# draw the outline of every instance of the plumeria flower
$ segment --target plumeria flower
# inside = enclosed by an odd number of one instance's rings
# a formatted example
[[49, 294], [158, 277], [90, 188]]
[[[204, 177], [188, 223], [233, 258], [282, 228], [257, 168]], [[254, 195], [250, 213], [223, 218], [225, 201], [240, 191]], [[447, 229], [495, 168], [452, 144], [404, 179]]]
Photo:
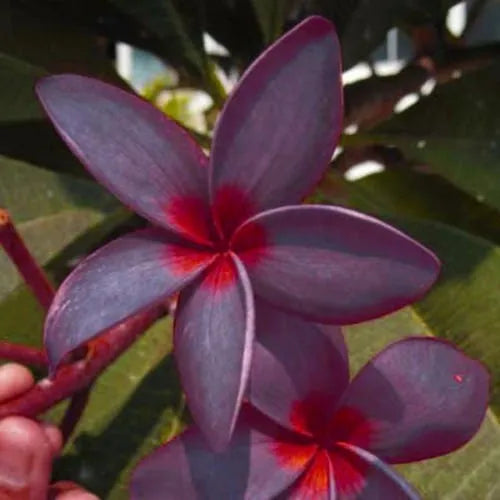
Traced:
[[118, 238], [83, 261], [60, 287], [46, 320], [45, 343], [52, 367], [57, 366], [68, 352], [131, 315], [162, 302], [180, 290], [174, 336], [174, 352], [192, 416], [216, 449], [225, 447], [233, 430], [248, 377], [254, 336], [254, 296], [262, 297], [278, 306], [323, 323], [353, 323], [381, 316], [420, 298], [437, 278], [439, 262], [428, 250], [390, 226], [357, 212], [328, 206], [293, 206], [308, 194], [327, 167], [341, 130], [342, 106], [340, 49], [333, 25], [319, 17], [308, 18], [265, 51], [247, 71], [225, 105], [215, 130], [210, 161], [186, 132], [145, 101], [102, 82], [76, 75], [57, 75], [42, 79], [36, 87], [39, 98], [61, 137], [91, 173], [119, 199], [156, 226]]
[[314, 324], [259, 303], [257, 307], [257, 333], [249, 389], [249, 404], [244, 404], [229, 447], [222, 453], [213, 452], [198, 429], [193, 426], [145, 458], [134, 471], [130, 487], [132, 500], [223, 500], [267, 500], [272, 498], [324, 500], [399, 500], [418, 499], [417, 493], [387, 464], [399, 464], [423, 460], [451, 452], [466, 443], [477, 431], [487, 409], [489, 376], [482, 364], [469, 358], [449, 343], [429, 337], [411, 337], [393, 343], [369, 361], [350, 382], [347, 353], [339, 328]]

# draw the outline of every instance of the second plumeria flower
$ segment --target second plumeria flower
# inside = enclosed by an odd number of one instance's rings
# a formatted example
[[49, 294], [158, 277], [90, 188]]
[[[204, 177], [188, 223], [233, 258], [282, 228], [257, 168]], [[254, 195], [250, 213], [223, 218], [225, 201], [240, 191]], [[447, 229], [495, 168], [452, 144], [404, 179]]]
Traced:
[[222, 453], [212, 453], [196, 426], [192, 426], [145, 458], [135, 469], [131, 483], [131, 500], [419, 500], [419, 494], [389, 465], [415, 462], [447, 454], [461, 447], [475, 435], [487, 411], [490, 378], [484, 366], [447, 342], [431, 337], [409, 337], [391, 344], [375, 356], [349, 382], [349, 364], [346, 347], [340, 328], [306, 322], [257, 301], [257, 334], [248, 395], [250, 404], [244, 405], [229, 447]]
[[231, 435], [248, 378], [254, 335], [254, 293], [275, 305], [319, 322], [339, 324], [354, 323], [384, 315], [419, 299], [435, 281], [440, 266], [433, 254], [405, 235], [382, 222], [350, 210], [324, 206], [288, 206], [301, 201], [325, 172], [341, 131], [342, 107], [340, 49], [333, 25], [320, 17], [311, 17], [300, 24], [265, 51], [247, 71], [225, 105], [215, 130], [210, 162], [186, 132], [145, 101], [102, 82], [76, 75], [59, 75], [42, 79], [36, 90], [47, 113], [63, 139], [91, 173], [120, 200], [157, 226], [119, 238], [84, 260], [60, 287], [46, 321], [45, 343], [52, 366], [57, 365], [68, 352], [131, 315], [159, 303], [181, 289], [175, 324], [174, 347], [182, 382], [193, 418], [216, 450], [225, 447]]

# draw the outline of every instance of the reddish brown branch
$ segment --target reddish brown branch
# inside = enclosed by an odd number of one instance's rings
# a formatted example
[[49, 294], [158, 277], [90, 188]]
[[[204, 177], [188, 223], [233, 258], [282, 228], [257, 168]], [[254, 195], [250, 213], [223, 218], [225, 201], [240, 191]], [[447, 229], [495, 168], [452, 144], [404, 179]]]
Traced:
[[42, 368], [46, 368], [48, 364], [47, 356], [42, 349], [12, 343], [4, 341], [0, 341], [0, 359], [3, 359], [23, 364]]
[[391, 117], [394, 112], [394, 106], [404, 96], [411, 93], [418, 93], [425, 81], [434, 77], [438, 85], [446, 83], [460, 75], [483, 68], [499, 59], [500, 55], [500, 44], [489, 44], [484, 46], [462, 48], [457, 46], [449, 46], [442, 55], [421, 57], [411, 62], [397, 74], [383, 77], [376, 76], [346, 86], [344, 90], [345, 100], [345, 126], [356, 124], [361, 129], [368, 129]]
[[345, 87], [344, 91], [345, 99], [345, 117], [344, 122], [345, 126], [354, 124], [363, 129], [369, 128], [391, 116], [394, 112], [394, 105], [404, 96], [419, 89], [431, 75], [428, 69], [417, 65], [409, 65], [395, 75], [383, 77], [374, 77], [354, 83]]
[[53, 377], [43, 379], [30, 390], [20, 397], [0, 405], [0, 419], [12, 415], [19, 415], [32, 418], [44, 412], [61, 401], [90, 386], [95, 379], [152, 324], [166, 312], [162, 306], [151, 310], [139, 313], [90, 342], [87, 356], [83, 359], [70, 364], [59, 367]]
[[54, 290], [43, 271], [32, 256], [12, 223], [8, 213], [5, 209], [0, 209], [0, 243], [22, 276], [26, 283], [31, 289], [39, 302], [45, 310], [48, 310], [54, 295]]
[[59, 426], [63, 437], [63, 442], [66, 443], [76, 427], [85, 410], [90, 396], [91, 386], [89, 386], [84, 389], [74, 394]]

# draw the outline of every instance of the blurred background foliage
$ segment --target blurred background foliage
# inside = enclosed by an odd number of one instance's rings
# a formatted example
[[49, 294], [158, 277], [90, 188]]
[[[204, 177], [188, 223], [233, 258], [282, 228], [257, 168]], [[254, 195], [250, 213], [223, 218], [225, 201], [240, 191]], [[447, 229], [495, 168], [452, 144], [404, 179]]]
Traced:
[[[434, 290], [418, 304], [385, 318], [345, 329], [354, 369], [389, 342], [406, 335], [433, 335], [448, 339], [487, 364], [492, 376], [492, 404], [481, 432], [468, 446], [448, 457], [400, 468], [427, 499], [500, 499], [500, 103], [500, 0], [157, 0], [0, 0], [0, 205], [8, 209], [31, 250], [57, 284], [89, 251], [121, 233], [144, 224], [92, 180], [51, 129], [32, 93], [35, 80], [49, 73], [72, 72], [95, 76], [141, 94], [188, 129], [208, 151], [215, 121], [229, 91], [248, 64], [272, 41], [309, 14], [320, 14], [335, 22], [341, 41], [344, 59], [345, 130], [329, 171], [311, 200], [357, 208], [392, 222], [433, 249], [443, 261], [443, 272]], [[157, 323], [97, 381], [87, 411], [56, 469], [56, 477], [80, 481], [105, 498], [125, 499], [128, 472], [142, 455], [180, 430], [187, 416], [171, 356], [171, 324], [168, 318]], [[42, 312], [3, 253], [0, 257], [0, 331], [3, 339], [41, 345]]]

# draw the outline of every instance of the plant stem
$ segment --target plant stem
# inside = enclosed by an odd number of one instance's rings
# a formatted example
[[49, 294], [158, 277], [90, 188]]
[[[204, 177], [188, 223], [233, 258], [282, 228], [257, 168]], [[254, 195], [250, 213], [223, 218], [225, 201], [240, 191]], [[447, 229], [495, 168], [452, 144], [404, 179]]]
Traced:
[[26, 283], [31, 289], [39, 302], [44, 309], [47, 311], [54, 296], [54, 290], [43, 271], [39, 266], [27, 248], [13, 224], [7, 211], [0, 208], [0, 242], [6, 252], [19, 271]]
[[41, 368], [47, 368], [48, 362], [46, 354], [43, 350], [33, 347], [15, 344], [5, 341], [0, 341], [0, 359], [5, 359], [7, 360]]
[[89, 399], [91, 388], [91, 384], [84, 389], [74, 394], [59, 426], [62, 433], [64, 443], [66, 443], [76, 427], [83, 414]]
[[90, 341], [87, 356], [83, 359], [70, 364], [59, 366], [52, 378], [45, 378], [40, 381], [31, 389], [19, 397], [0, 405], [0, 419], [12, 415], [18, 415], [33, 418], [49, 409], [61, 401], [89, 387], [99, 375], [103, 371], [145, 331], [148, 327], [165, 314], [165, 308], [161, 306], [139, 313], [107, 331], [94, 340]]

